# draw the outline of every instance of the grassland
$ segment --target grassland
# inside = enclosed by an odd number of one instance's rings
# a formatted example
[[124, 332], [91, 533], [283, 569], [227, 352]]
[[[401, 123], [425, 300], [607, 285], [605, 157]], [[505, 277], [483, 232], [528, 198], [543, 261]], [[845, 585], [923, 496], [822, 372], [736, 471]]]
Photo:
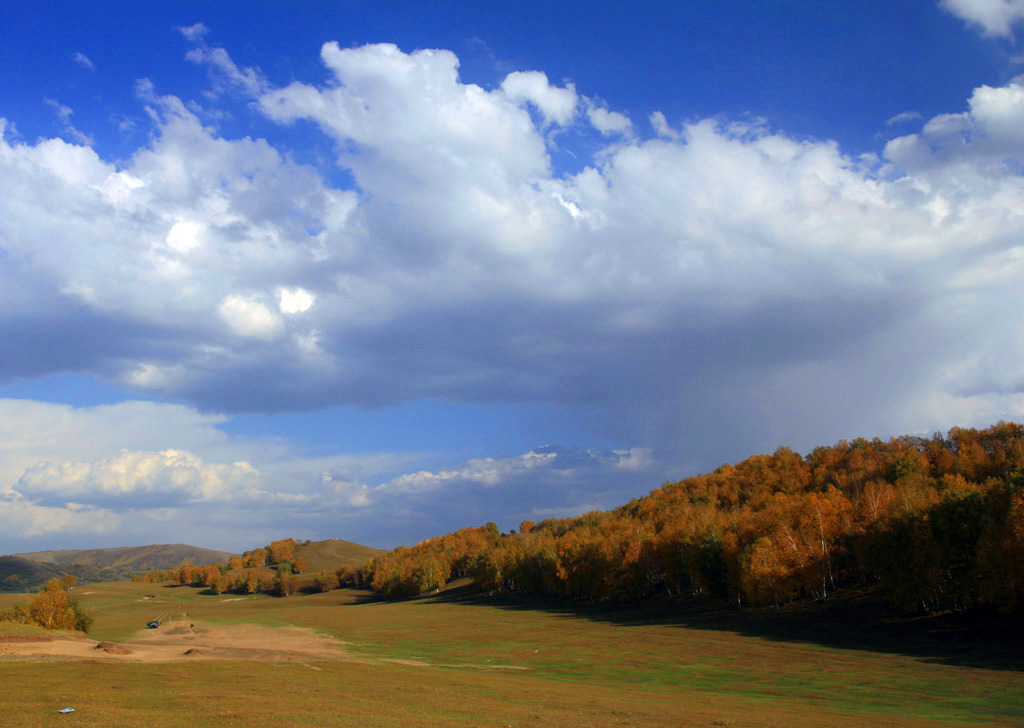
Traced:
[[312, 573], [327, 570], [332, 571], [344, 566], [359, 566], [374, 557], [383, 554], [384, 550], [378, 549], [339, 539], [330, 539], [322, 541], [308, 542], [298, 544], [295, 549], [295, 556], [304, 558], [308, 564], [307, 572]]
[[[232, 626], [242, 642], [262, 640], [267, 628], [302, 627], [344, 643], [345, 659], [316, 660], [278, 655], [275, 659], [144, 662], [108, 659], [0, 658], [0, 725], [49, 726], [58, 721], [87, 726], [356, 726], [836, 726], [1021, 725], [1024, 714], [1024, 661], [1020, 660], [1019, 639], [982, 622], [891, 620], [868, 602], [806, 607], [784, 615], [703, 607], [619, 609], [483, 600], [458, 590], [425, 599], [386, 604], [366, 592], [347, 590], [285, 598], [212, 596], [189, 587], [124, 583], [91, 584], [75, 593], [96, 619], [90, 638], [127, 643], [145, 636], [144, 621], [163, 615], [166, 629], [181, 624]], [[55, 711], [68, 705], [77, 711], [61, 717]], [[0, 595], [0, 607], [14, 602], [12, 595]]]

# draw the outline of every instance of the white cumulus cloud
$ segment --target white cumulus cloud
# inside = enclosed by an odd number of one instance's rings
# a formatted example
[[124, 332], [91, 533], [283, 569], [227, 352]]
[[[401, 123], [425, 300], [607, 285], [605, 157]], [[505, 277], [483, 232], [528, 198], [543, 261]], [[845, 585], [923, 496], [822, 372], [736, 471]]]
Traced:
[[[287, 532], [322, 537], [338, 534], [338, 521], [353, 509], [322, 489], [319, 476], [325, 469], [358, 477], [373, 477], [405, 467], [415, 456], [391, 453], [307, 457], [281, 438], [232, 437], [219, 429], [228, 417], [201, 413], [183, 405], [139, 401], [81, 408], [29, 400], [0, 398], [0, 520], [7, 525], [0, 532], [0, 553], [29, 550], [28, 538], [41, 548], [60, 542], [70, 547], [87, 542], [109, 546], [112, 539], [120, 543], [187, 542], [231, 549], [248, 548]], [[357, 535], [365, 542], [382, 536], [367, 530]]]
[[176, 450], [145, 452], [125, 450], [116, 456], [96, 461], [41, 462], [26, 470], [14, 486], [14, 493], [26, 499], [51, 503], [127, 503], [137, 508], [140, 503], [176, 504], [205, 502], [228, 499], [239, 491], [258, 487], [261, 474], [248, 463], [241, 461], [230, 464], [206, 463], [192, 453]]
[[211, 71], [211, 75], [218, 87], [222, 88], [233, 87], [250, 96], [255, 96], [267, 89], [267, 83], [262, 73], [258, 68], [244, 67], [238, 67], [223, 48], [202, 45], [187, 52], [186, 59], [195, 64], [208, 66]]
[[669, 125], [662, 111], [654, 111], [649, 117], [651, 124], [656, 134], [661, 137], [674, 140], [679, 139], [679, 133]]
[[1024, 18], [1024, 0], [941, 0], [941, 5], [949, 11], [962, 19], [978, 26], [988, 35], [1008, 37], [1012, 36], [1013, 27]]
[[270, 339], [277, 335], [283, 327], [281, 319], [262, 303], [252, 298], [240, 295], [233, 294], [224, 298], [219, 307], [219, 312], [221, 316], [234, 332], [242, 336], [264, 339]]
[[74, 111], [69, 107], [54, 100], [46, 97], [43, 102], [52, 107], [57, 115], [60, 125], [65, 134], [78, 143], [87, 146], [91, 146], [94, 142], [92, 137], [76, 128], [71, 121]]
[[[138, 99], [152, 132], [145, 144], [116, 164], [71, 138], [23, 142], [0, 122], [0, 326], [0, 360], [7, 380], [69, 371], [91, 374], [218, 411], [280, 411], [339, 405], [382, 406], [431, 397], [464, 402], [516, 401], [587, 407], [586, 424], [604, 436], [713, 467], [725, 440], [744, 452], [789, 443], [801, 448], [860, 433], [919, 431], [987, 415], [1014, 418], [1024, 386], [1018, 351], [1024, 308], [1014, 278], [1024, 227], [1024, 91], [1019, 81], [976, 88], [961, 109], [907, 125], [875, 155], [851, 156], [835, 141], [801, 139], [760, 123], [697, 119], [673, 127], [654, 113], [649, 136], [568, 85], [554, 87], [541, 71], [514, 72], [492, 90], [461, 80], [456, 54], [434, 48], [407, 53], [390, 43], [347, 48], [329, 42], [321, 48], [324, 79], [249, 86], [260, 123], [309, 123], [322, 134], [353, 189], [341, 189], [264, 138], [227, 138], [203, 122], [202, 110], [144, 83]], [[548, 135], [564, 119], [559, 135], [581, 134], [594, 152], [569, 173], [555, 170]], [[585, 106], [592, 127], [572, 121]], [[426, 468], [433, 478], [454, 468]]]
[[201, 245], [202, 225], [194, 221], [182, 221], [174, 223], [165, 240], [167, 246], [176, 252], [181, 253], [186, 253], [195, 248]]
[[201, 21], [189, 26], [180, 26], [177, 29], [187, 41], [196, 43], [200, 43], [209, 31], [209, 28]]
[[551, 86], [545, 73], [539, 71], [521, 72], [509, 73], [500, 86], [509, 98], [517, 102], [527, 101], [535, 106], [544, 117], [547, 123], [553, 122], [564, 125], [570, 122], [576, 112], [577, 98], [573, 85], [569, 84], [563, 88]]
[[278, 307], [281, 312], [287, 314], [293, 314], [305, 312], [311, 308], [316, 299], [315, 295], [300, 287], [294, 288], [282, 288], [278, 289]]
[[889, 126], [920, 120], [922, 116], [919, 112], [913, 111], [904, 111], [893, 116], [886, 120], [885, 124]]
[[587, 115], [591, 123], [602, 135], [623, 134], [628, 134], [632, 129], [632, 123], [628, 117], [620, 112], [612, 111], [600, 106], [591, 106], [587, 111]]

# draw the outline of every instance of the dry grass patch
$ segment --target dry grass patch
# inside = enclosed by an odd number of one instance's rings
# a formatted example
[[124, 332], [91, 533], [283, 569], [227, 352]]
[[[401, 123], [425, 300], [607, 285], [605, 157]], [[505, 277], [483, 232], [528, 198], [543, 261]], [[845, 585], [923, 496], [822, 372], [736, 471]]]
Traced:
[[54, 658], [61, 659], [107, 659], [130, 662], [167, 662], [199, 657], [207, 659], [280, 662], [354, 660], [340, 641], [301, 627], [272, 628], [254, 624], [232, 624], [224, 625], [180, 622], [174, 627], [143, 631], [121, 643], [106, 641], [97, 642], [77, 634], [49, 635], [25, 635], [3, 644], [0, 659], [21, 660]]

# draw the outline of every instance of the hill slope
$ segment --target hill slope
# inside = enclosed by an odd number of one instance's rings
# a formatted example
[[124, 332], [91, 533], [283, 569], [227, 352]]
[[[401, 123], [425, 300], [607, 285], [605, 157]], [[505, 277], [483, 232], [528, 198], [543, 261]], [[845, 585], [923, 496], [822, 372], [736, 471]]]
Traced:
[[55, 565], [42, 563], [16, 556], [0, 556], [0, 591], [13, 591], [18, 592], [30, 590], [56, 576], [63, 576], [65, 572]]
[[217, 561], [225, 561], [230, 557], [230, 553], [180, 544], [101, 549], [40, 551], [0, 557], [0, 591], [33, 592], [52, 578], [73, 573], [81, 582], [114, 581], [128, 579], [132, 573], [174, 568], [187, 559], [198, 565], [211, 564]]
[[55, 564], [59, 566], [86, 566], [101, 569], [122, 569], [136, 571], [173, 568], [190, 558], [196, 565], [211, 564], [218, 561], [225, 562], [231, 555], [230, 553], [181, 544], [135, 546], [103, 549], [45, 551], [16, 554], [14, 556], [38, 562]]
[[676, 599], [711, 596], [754, 606], [808, 600], [822, 603], [841, 588], [877, 585], [896, 604], [910, 611], [986, 609], [1014, 613], [1024, 607], [1024, 424], [1000, 422], [986, 429], [954, 428], [945, 436], [859, 439], [816, 448], [805, 457], [785, 447], [663, 486], [612, 511], [587, 513], [575, 518], [521, 523], [518, 535], [502, 535], [495, 524], [453, 532], [376, 558], [350, 580], [356, 585], [366, 584], [390, 598], [433, 592], [457, 575], [470, 575], [481, 590], [516, 592], [582, 600], [637, 601], [659, 595]]
[[299, 543], [295, 549], [295, 556], [305, 559], [308, 564], [308, 572], [316, 572], [328, 570], [334, 570], [346, 566], [358, 566], [366, 563], [369, 559], [387, 552], [382, 550], [339, 539], [329, 539], [324, 541]]

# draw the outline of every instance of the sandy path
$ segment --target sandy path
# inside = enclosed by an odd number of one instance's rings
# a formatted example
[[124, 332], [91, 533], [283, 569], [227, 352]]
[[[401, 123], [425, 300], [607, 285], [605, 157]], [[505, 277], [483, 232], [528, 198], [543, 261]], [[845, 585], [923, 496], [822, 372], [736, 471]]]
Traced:
[[117, 645], [131, 653], [118, 654], [97, 648], [98, 642], [84, 637], [60, 636], [48, 641], [0, 642], [0, 661], [43, 659], [90, 659], [129, 662], [163, 662], [183, 660], [252, 660], [272, 662], [354, 660], [345, 649], [344, 643], [299, 627], [273, 628], [259, 625], [196, 623], [176, 622], [170, 627], [144, 631]]
[[276, 628], [253, 624], [221, 624], [189, 621], [188, 614], [183, 612], [174, 621], [159, 628], [142, 630], [123, 643], [97, 642], [81, 635], [65, 633], [13, 635], [0, 635], [0, 662], [42, 660], [95, 660], [143, 663], [197, 660], [247, 660], [279, 663], [294, 662], [319, 670], [308, 662], [330, 661], [385, 662], [425, 668], [440, 667], [500, 671], [531, 669], [515, 665], [446, 663], [436, 665], [419, 659], [353, 657], [346, 648], [347, 643], [305, 628], [292, 626]]

